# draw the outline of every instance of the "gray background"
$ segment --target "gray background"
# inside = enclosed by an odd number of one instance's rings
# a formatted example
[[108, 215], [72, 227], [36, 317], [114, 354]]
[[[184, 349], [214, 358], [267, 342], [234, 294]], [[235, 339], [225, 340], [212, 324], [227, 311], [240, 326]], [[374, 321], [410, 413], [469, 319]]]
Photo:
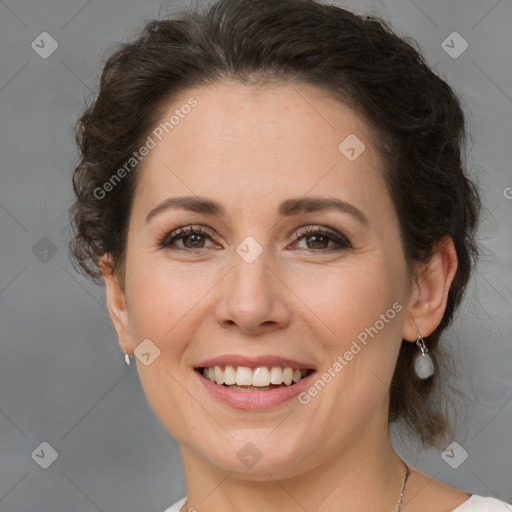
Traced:
[[[145, 20], [173, 12], [183, 5], [173, 1], [161, 6], [157, 0], [0, 0], [0, 266], [0, 511], [5, 512], [161, 511], [185, 493], [179, 449], [147, 405], [135, 370], [126, 367], [107, 313], [103, 287], [95, 287], [72, 269], [68, 256], [69, 228], [66, 210], [72, 202], [71, 175], [75, 156], [71, 127], [83, 107], [83, 98], [96, 86], [105, 49], [138, 33]], [[456, 441], [469, 453], [466, 460], [454, 470], [436, 450], [421, 452], [397, 438], [399, 451], [409, 463], [439, 480], [474, 493], [494, 496], [512, 503], [512, 405], [512, 290], [510, 217], [512, 210], [511, 140], [512, 126], [511, 45], [512, 2], [508, 0], [389, 0], [385, 2], [345, 2], [351, 9], [381, 13], [401, 32], [415, 38], [438, 73], [451, 83], [462, 99], [469, 116], [471, 135], [468, 165], [482, 187], [486, 210], [480, 236], [487, 250], [449, 337], [460, 376], [458, 384], [464, 396]], [[441, 43], [455, 30], [470, 44], [457, 59], [448, 55]], [[44, 59], [30, 45], [45, 30], [58, 42], [57, 50]], [[59, 453], [50, 468], [42, 469], [31, 455], [45, 441]], [[457, 52], [461, 42], [446, 42]], [[455, 459], [464, 452], [457, 447]]]

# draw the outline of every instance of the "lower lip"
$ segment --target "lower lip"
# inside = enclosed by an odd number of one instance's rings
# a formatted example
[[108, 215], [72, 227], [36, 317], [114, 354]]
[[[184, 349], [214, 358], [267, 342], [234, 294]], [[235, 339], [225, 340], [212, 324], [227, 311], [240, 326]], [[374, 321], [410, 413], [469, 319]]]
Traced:
[[227, 405], [240, 410], [261, 410], [270, 409], [282, 404], [295, 397], [308, 388], [316, 372], [313, 371], [300, 381], [292, 385], [265, 391], [241, 391], [230, 389], [224, 386], [214, 383], [202, 375], [199, 371], [195, 371], [202, 383], [212, 396]]

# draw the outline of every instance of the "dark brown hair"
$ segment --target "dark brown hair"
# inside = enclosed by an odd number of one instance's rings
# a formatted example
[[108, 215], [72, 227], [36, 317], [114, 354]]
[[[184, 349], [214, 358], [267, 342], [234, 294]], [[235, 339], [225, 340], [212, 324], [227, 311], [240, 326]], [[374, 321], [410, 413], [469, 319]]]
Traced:
[[123, 282], [128, 222], [140, 164], [102, 198], [96, 193], [133, 154], [160, 120], [162, 108], [192, 87], [232, 80], [254, 85], [284, 82], [317, 86], [356, 110], [368, 123], [385, 166], [384, 177], [399, 218], [404, 253], [410, 270], [415, 262], [427, 263], [434, 247], [447, 236], [453, 239], [457, 254], [458, 266], [441, 323], [425, 341], [433, 355], [437, 371], [433, 377], [422, 381], [415, 376], [412, 364], [417, 349], [413, 343], [402, 343], [391, 387], [389, 421], [402, 420], [407, 430], [418, 436], [424, 446], [436, 446], [451, 429], [442, 401], [435, 399], [439, 389], [440, 336], [449, 324], [461, 300], [478, 253], [475, 232], [480, 211], [479, 193], [464, 170], [465, 123], [462, 109], [450, 86], [430, 69], [412, 40], [398, 36], [386, 22], [373, 16], [355, 14], [333, 5], [323, 5], [312, 0], [221, 0], [212, 6], [190, 10], [173, 19], [149, 21], [136, 41], [121, 44], [111, 53], [103, 69], [98, 94], [76, 124], [76, 141], [81, 154], [72, 179], [76, 200], [70, 209], [74, 237], [70, 245], [73, 258], [95, 283], [101, 282], [99, 259], [105, 252], [111, 256], [113, 273]]

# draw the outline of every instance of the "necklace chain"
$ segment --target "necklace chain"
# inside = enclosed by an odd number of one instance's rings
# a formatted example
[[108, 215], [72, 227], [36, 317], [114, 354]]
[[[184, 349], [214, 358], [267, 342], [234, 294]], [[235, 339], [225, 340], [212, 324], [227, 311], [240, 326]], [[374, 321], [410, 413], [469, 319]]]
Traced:
[[408, 465], [407, 465], [403, 459], [399, 456], [400, 459], [405, 467], [405, 471], [402, 484], [401, 490], [396, 506], [396, 512], [399, 512], [401, 509], [403, 496], [405, 491], [406, 485], [410, 472]]
[[[395, 511], [398, 512], [401, 510], [403, 496], [404, 494], [407, 482], [410, 472], [408, 465], [405, 462], [401, 457], [399, 457], [403, 464], [405, 468], [401, 489], [401, 491], [397, 501]], [[179, 512], [186, 512], [187, 510], [186, 508], [188, 503], [188, 499], [181, 508]]]

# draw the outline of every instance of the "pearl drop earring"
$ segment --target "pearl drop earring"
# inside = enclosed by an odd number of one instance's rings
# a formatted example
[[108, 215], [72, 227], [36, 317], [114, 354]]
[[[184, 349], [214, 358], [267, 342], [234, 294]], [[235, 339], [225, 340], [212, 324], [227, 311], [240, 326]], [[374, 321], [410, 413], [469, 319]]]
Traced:
[[421, 379], [426, 379], [430, 377], [434, 374], [435, 370], [432, 358], [429, 351], [426, 346], [424, 341], [418, 329], [418, 337], [416, 341], [417, 346], [421, 352], [416, 354], [414, 361], [414, 369], [417, 376]]

